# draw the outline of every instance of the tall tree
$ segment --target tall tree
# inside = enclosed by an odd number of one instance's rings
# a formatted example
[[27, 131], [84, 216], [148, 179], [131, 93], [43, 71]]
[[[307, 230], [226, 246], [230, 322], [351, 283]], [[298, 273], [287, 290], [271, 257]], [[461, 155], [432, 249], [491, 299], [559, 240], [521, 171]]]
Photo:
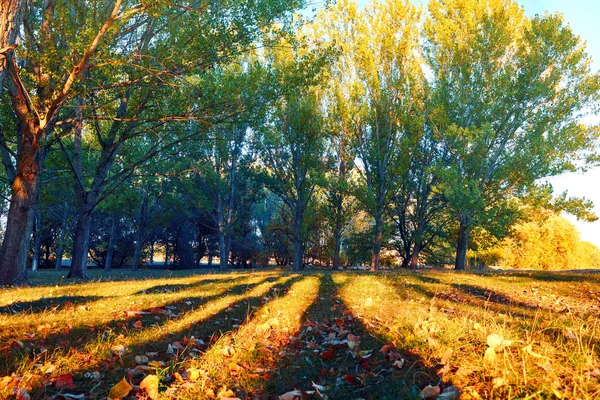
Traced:
[[325, 148], [323, 123], [316, 94], [306, 92], [296, 95], [288, 95], [280, 102], [271, 119], [260, 134], [261, 138], [257, 142], [262, 156], [263, 170], [267, 187], [280, 198], [285, 205], [293, 226], [293, 267], [295, 272], [303, 268], [304, 263], [305, 225], [305, 215], [317, 184], [321, 178]]
[[528, 19], [519, 5], [512, 0], [431, 0], [429, 4], [429, 16], [425, 24], [426, 45], [425, 54], [431, 73], [434, 112], [431, 119], [439, 141], [449, 156], [447, 167], [440, 169], [441, 184], [459, 225], [456, 248], [455, 269], [464, 269], [470, 234], [474, 227], [493, 223], [513, 213], [510, 197], [526, 193], [539, 178], [574, 169], [574, 162], [593, 141], [593, 129], [578, 123], [584, 109], [600, 99], [600, 75], [590, 73], [590, 61], [580, 40], [564, 22], [561, 16], [547, 14]]

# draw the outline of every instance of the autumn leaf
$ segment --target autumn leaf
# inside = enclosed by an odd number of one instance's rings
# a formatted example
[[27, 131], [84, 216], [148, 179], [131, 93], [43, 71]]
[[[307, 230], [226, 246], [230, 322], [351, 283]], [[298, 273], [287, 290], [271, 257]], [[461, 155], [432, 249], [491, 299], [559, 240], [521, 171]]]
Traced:
[[420, 392], [420, 396], [422, 399], [437, 398], [440, 394], [441, 390], [439, 386], [434, 386], [428, 385]]
[[333, 359], [335, 355], [333, 346], [330, 349], [321, 353], [320, 355], [323, 360], [329, 360]]
[[119, 400], [127, 396], [133, 387], [129, 384], [125, 378], [123, 378], [120, 382], [114, 385], [110, 390], [108, 397], [113, 400]]
[[453, 400], [458, 399], [461, 393], [459, 389], [455, 386], [451, 386], [444, 388], [441, 393], [437, 398], [439, 400]]
[[279, 396], [278, 397], [279, 400], [297, 400], [302, 398], [302, 392], [298, 390], [293, 390], [295, 391], [291, 391]]
[[495, 333], [494, 334], [490, 334], [487, 338], [487, 343], [489, 347], [494, 349], [495, 350], [500, 350], [511, 345], [512, 341], [503, 338], [503, 336], [499, 334]]
[[61, 389], [59, 390], [66, 389], [74, 389], [75, 387], [72, 376], [71, 374], [62, 374], [56, 379], [55, 384], [56, 388]]
[[27, 391], [26, 390], [22, 388], [17, 388], [19, 389], [13, 389], [14, 393], [16, 397], [16, 400], [30, 400], [31, 398]]
[[151, 399], [154, 400], [158, 398], [158, 392], [159, 378], [155, 375], [147, 375], [142, 381], [139, 386], [141, 389], [146, 391], [146, 395]]
[[495, 362], [496, 358], [496, 353], [493, 347], [488, 347], [485, 352], [484, 355], [484, 360], [485, 360], [491, 363]]
[[141, 320], [139, 320], [137, 321], [133, 324], [133, 327], [136, 329], [141, 329], [143, 325], [143, 324]]
[[360, 337], [352, 334], [350, 333], [347, 338], [348, 343], [348, 347], [352, 350], [358, 347], [360, 343]]

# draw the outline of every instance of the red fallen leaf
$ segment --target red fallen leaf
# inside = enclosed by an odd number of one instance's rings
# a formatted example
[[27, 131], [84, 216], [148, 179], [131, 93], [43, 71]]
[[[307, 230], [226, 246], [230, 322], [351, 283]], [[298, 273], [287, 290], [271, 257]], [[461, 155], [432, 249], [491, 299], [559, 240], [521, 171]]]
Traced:
[[329, 350], [325, 351], [320, 354], [321, 358], [325, 360], [329, 360], [333, 359], [335, 355], [333, 346]]
[[308, 322], [304, 325], [308, 327], [314, 327], [318, 325], [315, 322], [311, 321]]
[[185, 345], [184, 347], [179, 341], [177, 341], [173, 343], [172, 344], [173, 349], [181, 351], [185, 349]]
[[63, 308], [67, 308], [73, 305], [72, 304], [72, 303], [68, 301], [66, 301], [63, 306], [65, 307]]
[[75, 387], [72, 376], [71, 374], [62, 374], [56, 379], [55, 384], [56, 388], [61, 389], [74, 389]]
[[332, 368], [328, 370], [322, 369], [319, 371], [319, 375], [323, 376], [327, 376], [332, 377], [336, 376], [336, 371]]
[[347, 381], [348, 383], [353, 384], [359, 383], [359, 379], [355, 376], [346, 374], [346, 375], [343, 376], [343, 379]]
[[361, 363], [361, 367], [366, 370], [370, 371], [371, 369], [371, 367], [368, 362], [364, 361]]
[[141, 320], [136, 321], [133, 325], [133, 327], [137, 329], [141, 329], [143, 325], [143, 324]]
[[437, 399], [440, 394], [440, 387], [438, 386], [433, 387], [435, 386], [428, 385], [421, 391], [420, 396], [422, 399], [426, 399], [430, 398]]
[[338, 326], [338, 327], [343, 325], [344, 323], [344, 322], [341, 318], [337, 318], [336, 322], [336, 326]]

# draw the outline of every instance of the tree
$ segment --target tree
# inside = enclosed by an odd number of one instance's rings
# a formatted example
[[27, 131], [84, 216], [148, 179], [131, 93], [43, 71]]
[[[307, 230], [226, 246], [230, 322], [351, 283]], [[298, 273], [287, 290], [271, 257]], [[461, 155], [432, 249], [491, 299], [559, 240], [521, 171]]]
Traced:
[[348, 88], [345, 97], [331, 101], [348, 102], [347, 109], [351, 116], [348, 120], [354, 148], [359, 161], [358, 166], [362, 187], [355, 193], [374, 221], [374, 233], [371, 263], [371, 270], [378, 270], [382, 244], [384, 219], [393, 191], [393, 177], [402, 173], [408, 166], [405, 156], [408, 152], [405, 146], [421, 133], [422, 127], [419, 123], [419, 108], [422, 103], [422, 73], [417, 56], [419, 40], [418, 22], [421, 14], [410, 1], [390, 0], [381, 3], [372, 3], [362, 14], [358, 12], [356, 4], [348, 1], [340, 1], [331, 12], [323, 15], [323, 25], [328, 26], [327, 35], [341, 44], [341, 57], [334, 67], [335, 75], [341, 77], [339, 86]]
[[262, 158], [264, 179], [267, 187], [280, 198], [286, 207], [293, 227], [293, 265], [294, 271], [299, 271], [304, 266], [305, 215], [321, 174], [323, 165], [323, 157], [325, 149], [323, 124], [316, 95], [310, 92], [306, 92], [296, 95], [289, 95], [280, 101], [270, 120], [265, 126], [257, 142]]
[[448, 164], [439, 171], [441, 186], [459, 224], [457, 236], [455, 268], [464, 269], [471, 230], [477, 226], [489, 226], [502, 218], [506, 229], [517, 216], [510, 199], [515, 196], [524, 196], [539, 178], [558, 174], [575, 168], [574, 163], [593, 139], [593, 130], [579, 123], [578, 119], [584, 109], [600, 99], [600, 78], [590, 73], [589, 60], [579, 38], [574, 35], [560, 16], [547, 14], [528, 19], [517, 3], [507, 0], [466, 1], [458, 0], [431, 0], [429, 4], [429, 15], [424, 26], [426, 39], [425, 57], [431, 73], [433, 111], [430, 120], [436, 132], [438, 141], [448, 156]]

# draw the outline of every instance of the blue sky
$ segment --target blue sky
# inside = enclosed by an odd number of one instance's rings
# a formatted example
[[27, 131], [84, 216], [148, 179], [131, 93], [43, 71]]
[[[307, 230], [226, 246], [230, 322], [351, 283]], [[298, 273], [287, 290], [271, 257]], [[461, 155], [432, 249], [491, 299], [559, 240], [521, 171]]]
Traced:
[[[527, 15], [543, 14], [545, 11], [562, 13], [574, 32], [587, 42], [588, 54], [593, 58], [592, 71], [600, 71], [600, 0], [517, 0], [524, 8]], [[566, 190], [571, 196], [582, 197], [591, 200], [595, 203], [595, 212], [600, 218], [600, 166], [583, 173], [570, 173], [548, 179], [553, 185], [556, 193], [561, 193]], [[591, 242], [600, 247], [600, 221], [592, 223], [580, 222], [571, 217], [567, 216], [577, 227], [581, 233], [582, 239]], [[591, 124], [600, 124], [600, 114], [588, 116], [584, 122]], [[358, 0], [359, 5], [367, 5], [371, 0]], [[413, 0], [417, 4], [426, 4], [428, 0]]]

